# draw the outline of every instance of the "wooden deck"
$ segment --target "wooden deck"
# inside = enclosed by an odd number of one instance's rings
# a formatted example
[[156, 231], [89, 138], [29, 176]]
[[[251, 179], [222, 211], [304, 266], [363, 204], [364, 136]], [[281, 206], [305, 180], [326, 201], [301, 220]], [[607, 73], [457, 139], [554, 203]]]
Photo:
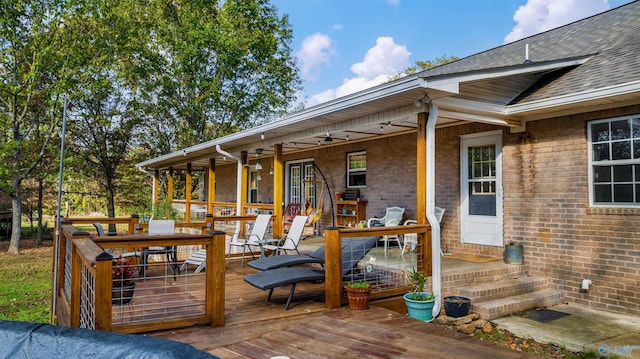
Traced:
[[188, 343], [221, 358], [270, 358], [274, 356], [283, 355], [293, 358], [417, 358], [422, 357], [445, 358], [525, 358], [529, 356], [438, 326], [409, 318], [402, 314], [373, 305], [369, 310], [353, 311], [346, 306], [335, 310], [326, 310], [322, 301], [323, 283], [299, 284], [296, 290], [296, 300], [288, 311], [284, 311], [284, 301], [288, 294], [289, 288], [277, 288], [271, 302], [266, 302], [267, 292], [259, 290], [245, 283], [242, 276], [256, 271], [248, 267], [240, 268], [238, 262], [233, 262], [227, 266], [226, 283], [225, 327], [214, 328], [202, 326], [179, 330], [150, 333], [150, 335]]

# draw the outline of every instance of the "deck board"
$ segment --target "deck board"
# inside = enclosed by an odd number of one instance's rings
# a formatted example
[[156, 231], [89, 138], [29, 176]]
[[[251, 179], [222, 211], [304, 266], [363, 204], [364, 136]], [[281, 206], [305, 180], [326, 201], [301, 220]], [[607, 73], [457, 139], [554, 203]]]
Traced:
[[372, 305], [369, 310], [353, 311], [345, 307], [333, 310], [326, 310], [322, 299], [323, 283], [301, 283], [296, 290], [296, 300], [288, 311], [284, 311], [284, 302], [289, 291], [288, 287], [275, 289], [273, 302], [266, 303], [267, 291], [261, 291], [244, 282], [243, 277], [256, 271], [246, 266], [242, 268], [236, 263], [227, 264], [226, 285], [225, 327], [214, 328], [203, 326], [153, 333], [149, 335], [185, 342], [221, 358], [268, 358], [284, 354], [292, 358], [414, 358], [421, 357], [444, 358], [526, 358], [531, 357], [474, 337], [452, 331], [443, 327], [409, 318], [402, 314]]

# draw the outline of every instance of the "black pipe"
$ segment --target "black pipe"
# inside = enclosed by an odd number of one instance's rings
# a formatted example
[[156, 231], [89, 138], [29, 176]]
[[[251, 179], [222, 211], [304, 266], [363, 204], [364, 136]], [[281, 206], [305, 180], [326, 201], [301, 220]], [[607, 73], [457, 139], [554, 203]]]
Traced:
[[333, 227], [336, 227], [336, 219], [332, 198], [332, 192], [329, 187], [326, 178], [323, 173], [321, 169], [319, 167], [315, 162], [316, 161], [312, 161], [312, 162], [314, 166], [318, 171], [321, 175], [325, 184], [326, 187], [329, 193], [330, 204], [331, 206], [332, 219]]

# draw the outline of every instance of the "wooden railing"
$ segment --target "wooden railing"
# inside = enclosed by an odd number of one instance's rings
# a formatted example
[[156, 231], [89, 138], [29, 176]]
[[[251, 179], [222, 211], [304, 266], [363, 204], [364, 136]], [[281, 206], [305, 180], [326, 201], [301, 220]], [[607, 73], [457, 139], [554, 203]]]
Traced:
[[[56, 293], [56, 307], [52, 311], [52, 320], [62, 325], [128, 333], [136, 333], [201, 325], [224, 326], [224, 308], [225, 236], [224, 232], [215, 232], [211, 234], [131, 235], [91, 238], [88, 232], [80, 232], [68, 221], [61, 226], [57, 279], [59, 284]], [[156, 246], [191, 246], [197, 248], [203, 248], [206, 252], [206, 271], [198, 275], [187, 273], [177, 276], [174, 272], [164, 275], [139, 277], [133, 298], [139, 302], [119, 312], [127, 316], [126, 320], [114, 323], [114, 318], [117, 311], [112, 301], [112, 264], [113, 256], [105, 251], [116, 248], [139, 249]], [[179, 309], [166, 303], [175, 303], [177, 296], [186, 298]], [[186, 281], [187, 285], [183, 285], [181, 281]], [[157, 285], [162, 282], [170, 284]]]
[[[416, 258], [415, 269], [423, 273], [427, 276], [431, 276], [431, 227], [427, 225], [412, 225], [410, 226], [398, 226], [357, 229], [342, 229], [333, 227], [325, 229], [324, 234], [325, 256], [325, 306], [329, 309], [339, 308], [345, 301], [342, 289], [345, 283], [343, 279], [342, 256], [342, 238], [348, 238], [374, 236], [417, 234]], [[395, 287], [372, 291], [371, 298], [377, 299], [401, 295], [407, 292], [407, 287], [402, 284]]]

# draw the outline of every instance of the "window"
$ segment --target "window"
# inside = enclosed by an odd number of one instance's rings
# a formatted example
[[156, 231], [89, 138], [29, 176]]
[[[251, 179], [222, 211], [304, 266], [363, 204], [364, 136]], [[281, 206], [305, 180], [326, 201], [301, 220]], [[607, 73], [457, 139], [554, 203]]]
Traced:
[[468, 148], [468, 160], [469, 214], [472, 215], [496, 216], [496, 145], [488, 145], [486, 146], [476, 146]]
[[590, 195], [592, 205], [638, 206], [640, 202], [640, 115], [593, 121], [588, 124], [590, 175]]
[[364, 151], [362, 152], [356, 152], [347, 154], [347, 187], [366, 187], [366, 152]]

